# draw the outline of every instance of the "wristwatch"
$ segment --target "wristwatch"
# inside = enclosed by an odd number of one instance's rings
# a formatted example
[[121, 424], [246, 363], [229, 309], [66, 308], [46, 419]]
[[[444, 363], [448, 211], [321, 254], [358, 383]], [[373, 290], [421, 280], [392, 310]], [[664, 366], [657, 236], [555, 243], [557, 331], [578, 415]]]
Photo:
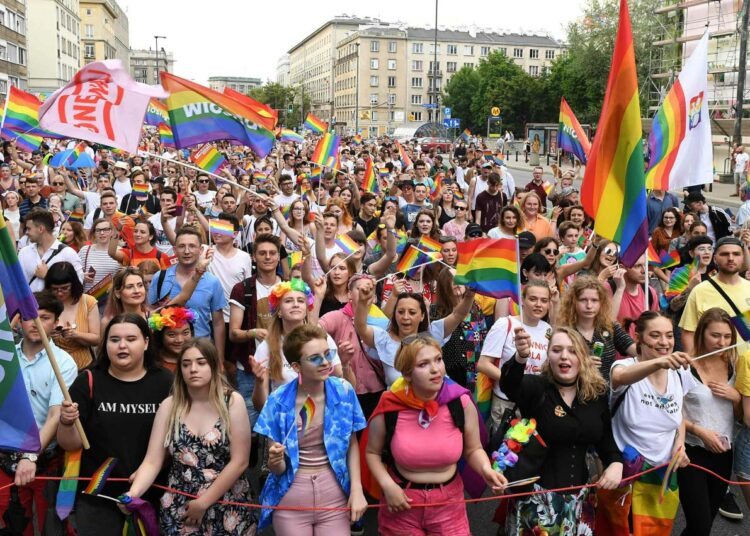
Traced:
[[21, 459], [24, 459], [34, 463], [36, 463], [38, 458], [37, 454], [31, 453], [24, 453], [21, 457]]

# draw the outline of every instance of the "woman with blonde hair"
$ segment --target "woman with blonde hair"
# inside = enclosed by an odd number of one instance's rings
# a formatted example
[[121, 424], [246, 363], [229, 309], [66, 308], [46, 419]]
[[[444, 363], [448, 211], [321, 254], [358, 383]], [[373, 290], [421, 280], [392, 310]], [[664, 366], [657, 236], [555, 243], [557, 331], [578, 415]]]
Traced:
[[520, 208], [525, 220], [525, 230], [533, 233], [537, 241], [549, 236], [553, 236], [554, 232], [554, 226], [545, 217], [540, 214], [543, 208], [540, 198], [536, 192], [531, 191], [524, 194], [520, 199]]
[[599, 368], [605, 380], [609, 380], [609, 370], [618, 353], [622, 355], [636, 356], [636, 347], [628, 334], [618, 322], [612, 320], [613, 315], [610, 295], [600, 281], [590, 276], [578, 276], [563, 294], [557, 318], [558, 325], [571, 327], [580, 334], [592, 354], [596, 343], [603, 344], [600, 357], [592, 357]]
[[178, 361], [171, 395], [162, 402], [156, 414], [145, 458], [136, 472], [126, 496], [139, 497], [153, 484], [169, 454], [172, 460], [169, 468], [168, 487], [198, 496], [194, 498], [167, 490], [161, 498], [160, 519], [160, 533], [164, 535], [179, 535], [190, 531], [204, 534], [243, 535], [254, 529], [255, 521], [254, 511], [240, 506], [217, 504], [219, 500], [237, 502], [247, 502], [250, 486], [244, 473], [247, 467], [250, 453], [250, 434], [249, 419], [243, 398], [228, 385], [221, 371], [221, 362], [214, 345], [207, 338], [193, 338], [184, 345]]
[[607, 384], [601, 375], [584, 341], [574, 329], [566, 327], [555, 328], [550, 336], [547, 358], [539, 375], [525, 374], [526, 364], [532, 350], [532, 339], [521, 326], [515, 330], [516, 355], [503, 366], [500, 383], [503, 390], [517, 405], [523, 419], [536, 419], [536, 430], [546, 446], [544, 459], [538, 462], [540, 479], [534, 486], [535, 494], [516, 501], [509, 506], [506, 530], [507, 534], [544, 533], [551, 535], [594, 533], [595, 494], [588, 487], [576, 492], [560, 493], [548, 490], [588, 484], [590, 476], [586, 461], [587, 452], [594, 447], [605, 467], [603, 473], [596, 478], [596, 487], [611, 490], [618, 486], [622, 478], [623, 466], [622, 457], [614, 440], [608, 403]]

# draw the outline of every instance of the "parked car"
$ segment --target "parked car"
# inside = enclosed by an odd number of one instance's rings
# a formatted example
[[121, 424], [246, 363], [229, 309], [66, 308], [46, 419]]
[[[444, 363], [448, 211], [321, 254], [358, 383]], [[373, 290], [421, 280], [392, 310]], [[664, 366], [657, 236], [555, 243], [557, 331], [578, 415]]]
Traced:
[[435, 149], [440, 153], [450, 153], [452, 145], [452, 140], [446, 138], [434, 137], [427, 137], [419, 139], [419, 143], [421, 146], [423, 152], [428, 152], [433, 149]]

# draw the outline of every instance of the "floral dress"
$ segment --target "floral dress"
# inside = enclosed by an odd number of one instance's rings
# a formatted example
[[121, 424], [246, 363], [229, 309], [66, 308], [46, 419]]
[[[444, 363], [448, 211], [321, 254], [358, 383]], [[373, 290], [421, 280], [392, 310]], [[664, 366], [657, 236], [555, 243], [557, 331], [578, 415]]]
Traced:
[[[168, 481], [168, 487], [199, 496], [213, 483], [230, 460], [230, 444], [228, 436], [222, 439], [222, 422], [218, 419], [213, 428], [201, 436], [195, 435], [181, 422], [179, 436], [168, 448], [172, 458]], [[187, 504], [191, 499], [187, 496], [167, 491], [161, 498], [160, 531], [161, 535], [179, 535], [194, 534], [204, 536], [241, 536], [255, 534], [256, 514], [250, 508], [215, 504], [207, 509], [199, 527], [186, 526], [183, 522]], [[250, 484], [243, 474], [222, 497], [223, 501], [250, 502]]]

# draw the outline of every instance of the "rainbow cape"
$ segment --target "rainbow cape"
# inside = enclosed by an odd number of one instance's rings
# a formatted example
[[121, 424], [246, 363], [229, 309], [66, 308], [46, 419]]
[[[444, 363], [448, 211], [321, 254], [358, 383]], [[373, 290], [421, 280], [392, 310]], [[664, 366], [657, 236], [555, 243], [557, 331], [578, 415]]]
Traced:
[[328, 131], [328, 124], [314, 115], [310, 111], [306, 117], [303, 126], [316, 133], [322, 133]]
[[509, 298], [517, 303], [520, 303], [520, 278], [516, 239], [488, 239], [478, 239], [457, 243], [458, 258], [454, 280], [456, 284], [466, 286], [479, 294], [496, 298]]
[[330, 132], [326, 132], [316, 146], [311, 159], [312, 162], [323, 167], [331, 167], [336, 163], [338, 155], [338, 150], [340, 142], [340, 137]]
[[632, 267], [647, 248], [648, 232], [642, 134], [637, 75], [630, 20], [626, 0], [620, 0], [619, 22], [613, 57], [605, 97], [595, 138], [589, 154], [581, 191], [581, 203], [587, 212], [595, 221], [595, 232], [600, 236], [614, 241], [621, 246], [623, 264], [627, 267]]
[[558, 138], [558, 147], [564, 151], [574, 154], [584, 165], [587, 163], [587, 156], [591, 148], [591, 144], [572, 110], [563, 96], [561, 100], [559, 119]]

